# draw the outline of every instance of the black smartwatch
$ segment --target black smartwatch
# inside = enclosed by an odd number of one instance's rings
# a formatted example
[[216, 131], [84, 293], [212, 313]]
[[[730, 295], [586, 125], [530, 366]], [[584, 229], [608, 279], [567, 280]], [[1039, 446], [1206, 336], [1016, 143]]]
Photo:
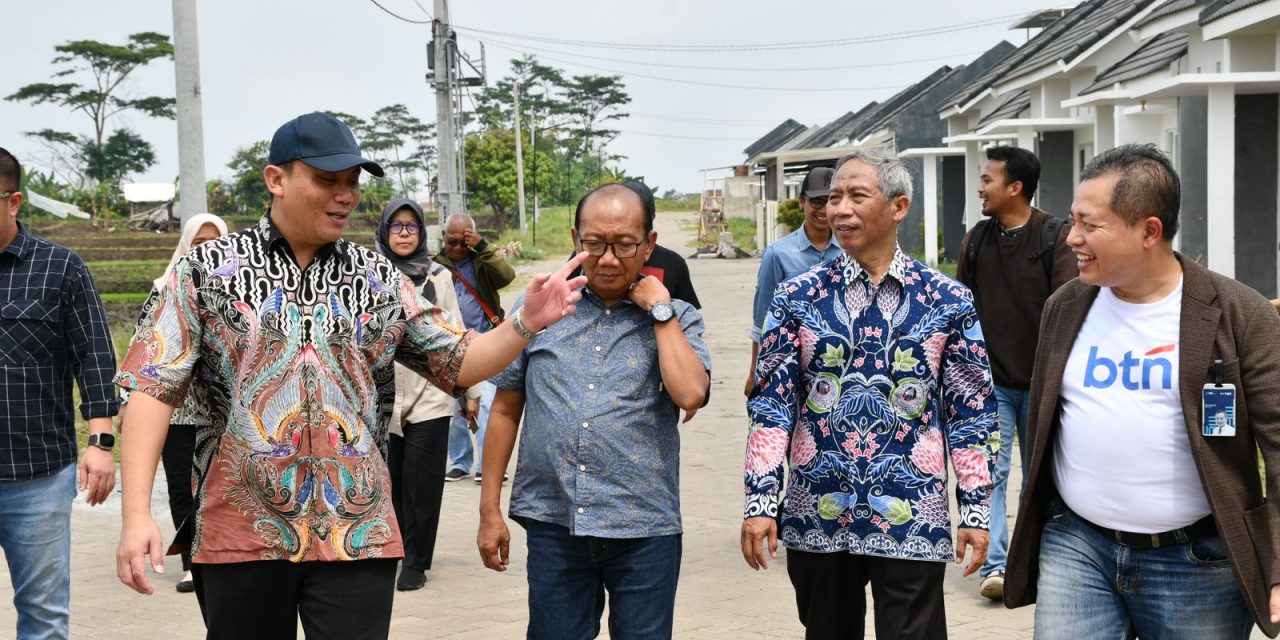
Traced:
[[661, 323], [671, 320], [674, 316], [674, 308], [671, 303], [665, 302], [659, 302], [652, 306], [649, 313], [654, 322]]
[[88, 438], [87, 444], [106, 451], [111, 451], [115, 443], [115, 438], [114, 434], [104, 433], [102, 434], [91, 434]]

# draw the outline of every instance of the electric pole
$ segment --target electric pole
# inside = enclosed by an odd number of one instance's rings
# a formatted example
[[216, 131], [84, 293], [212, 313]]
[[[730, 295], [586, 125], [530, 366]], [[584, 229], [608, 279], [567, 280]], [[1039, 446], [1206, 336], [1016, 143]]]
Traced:
[[456, 53], [452, 48], [448, 11], [446, 0], [434, 0], [435, 19], [433, 23], [434, 86], [436, 98], [438, 159], [437, 194], [440, 223], [444, 224], [447, 216], [456, 213], [465, 213], [465, 201], [458, 184], [458, 177], [456, 120], [453, 110], [453, 61]]
[[513, 83], [513, 92], [515, 119], [514, 127], [516, 148], [517, 180], [518, 198], [519, 227], [522, 234], [526, 232], [527, 227], [526, 218], [526, 208], [523, 173], [522, 137], [521, 124], [520, 101], [520, 91], [518, 83]]
[[182, 224], [196, 213], [208, 212], [204, 161], [202, 122], [202, 104], [200, 82], [196, 0], [171, 0], [174, 28], [174, 53], [176, 76], [176, 117], [178, 128], [179, 184], [178, 216]]

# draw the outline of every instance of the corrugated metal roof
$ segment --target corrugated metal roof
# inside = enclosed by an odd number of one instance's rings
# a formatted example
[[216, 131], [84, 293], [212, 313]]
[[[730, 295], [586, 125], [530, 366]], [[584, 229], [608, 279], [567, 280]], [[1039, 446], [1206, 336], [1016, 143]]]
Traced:
[[1155, 0], [1103, 0], [1075, 21], [1067, 31], [1023, 61], [1006, 76], [1002, 80], [1006, 81], [1027, 75], [1059, 60], [1070, 62], [1109, 34], [1113, 32], [1128, 20], [1151, 4]]
[[1136, 23], [1135, 27], [1142, 27], [1161, 18], [1192, 8], [1202, 6], [1209, 4], [1209, 0], [1173, 0], [1163, 6], [1158, 8], [1145, 18]]
[[1087, 94], [1106, 89], [1117, 83], [1142, 77], [1168, 68], [1170, 64], [1185, 55], [1188, 47], [1188, 34], [1180, 32], [1170, 32], [1151, 39], [1128, 56], [1098, 75], [1090, 86], [1081, 91], [1081, 95]]
[[822, 129], [822, 126], [814, 125], [807, 128], [798, 135], [792, 137], [769, 151], [777, 152], [788, 151], [794, 149], [809, 148], [800, 146], [799, 143]]
[[1210, 4], [1200, 15], [1200, 24], [1204, 25], [1223, 17], [1255, 5], [1260, 4], [1268, 0], [1216, 0]]
[[1016, 118], [1024, 112], [1029, 111], [1030, 105], [1030, 91], [1023, 90], [1010, 95], [991, 112], [982, 118], [975, 129], [979, 129], [991, 123], [999, 120]]
[[772, 151], [794, 137], [805, 131], [806, 127], [793, 119], [789, 118], [743, 150], [748, 159], [764, 152]]

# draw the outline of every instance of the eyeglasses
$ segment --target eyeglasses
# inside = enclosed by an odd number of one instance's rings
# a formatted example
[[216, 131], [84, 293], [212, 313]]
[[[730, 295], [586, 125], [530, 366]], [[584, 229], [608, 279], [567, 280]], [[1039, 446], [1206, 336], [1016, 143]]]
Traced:
[[465, 239], [446, 239], [445, 241], [446, 245], [455, 247], [467, 245]]
[[418, 235], [422, 228], [422, 225], [415, 223], [408, 223], [408, 224], [396, 222], [389, 223], [389, 230], [391, 234], [396, 235], [406, 232], [410, 235]]
[[633, 257], [637, 255], [639, 247], [646, 243], [622, 242], [615, 242], [611, 243], [597, 240], [581, 240], [580, 243], [584, 251], [593, 257], [602, 257], [607, 249], [612, 249], [614, 256], [621, 259]]
[[828, 197], [815, 197], [813, 198], [809, 198], [808, 201], [810, 205], [818, 208], [825, 207], [828, 201]]
[[4, 199], [8, 199], [10, 197], [15, 193], [17, 193], [17, 191], [8, 191], [6, 192], [0, 192], [0, 200]]

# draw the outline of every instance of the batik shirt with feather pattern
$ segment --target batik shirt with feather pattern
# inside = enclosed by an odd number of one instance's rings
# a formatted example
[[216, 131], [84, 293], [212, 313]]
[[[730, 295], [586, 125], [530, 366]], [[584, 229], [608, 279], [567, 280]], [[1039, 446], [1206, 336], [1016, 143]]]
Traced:
[[115, 382], [171, 405], [179, 405], [192, 383], [193, 371], [211, 371], [194, 383], [201, 399], [210, 405], [212, 444], [197, 449], [193, 549], [195, 563], [225, 563], [277, 559], [293, 561], [339, 561], [404, 555], [392, 506], [389, 476], [383, 454], [394, 393], [394, 360], [404, 364], [447, 392], [461, 393], [454, 383], [472, 336], [450, 327], [440, 311], [420, 296], [412, 284], [386, 258], [343, 240], [322, 249], [304, 271], [300, 269], [288, 244], [267, 216], [256, 227], [205, 243], [179, 262], [166, 289], [146, 310]]
[[[959, 526], [988, 529], [990, 482], [998, 443], [997, 404], [981, 329], [968, 289], [939, 272], [897, 251], [879, 285], [846, 253], [778, 286], [766, 318], [756, 372], [756, 387], [747, 403], [751, 425], [746, 456], [746, 516], [780, 517], [780, 538], [787, 548], [816, 552], [842, 552], [883, 557], [937, 561], [954, 560], [949, 503], [946, 493], [948, 458], [956, 472]], [[784, 465], [791, 472], [783, 492]]]

